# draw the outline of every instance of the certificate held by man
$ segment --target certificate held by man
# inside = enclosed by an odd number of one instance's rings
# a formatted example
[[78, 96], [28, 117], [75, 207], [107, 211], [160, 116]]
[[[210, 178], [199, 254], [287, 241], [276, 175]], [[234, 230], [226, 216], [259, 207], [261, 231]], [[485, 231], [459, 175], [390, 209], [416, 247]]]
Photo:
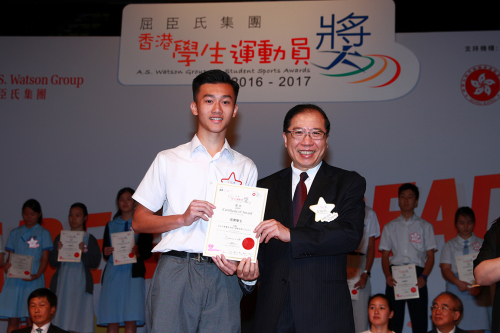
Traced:
[[219, 183], [216, 187], [216, 192], [214, 202], [215, 207], [214, 213], [209, 222], [203, 255], [210, 256], [224, 255], [228, 259], [235, 260], [239, 260], [250, 257], [252, 262], [256, 262], [259, 244], [259, 242], [253, 230], [263, 219], [267, 197], [267, 189], [228, 184], [223, 184]]
[[133, 248], [135, 245], [135, 241], [134, 232], [131, 231], [112, 233], [111, 236], [112, 247], [114, 248], [113, 253], [113, 265], [119, 265], [136, 263], [137, 261], [136, 255], [133, 252]]
[[83, 240], [84, 232], [82, 231], [70, 231], [62, 230], [60, 237], [60, 241], [62, 244], [62, 248], [59, 249], [58, 254], [58, 262], [81, 262], [81, 253], [80, 244]]

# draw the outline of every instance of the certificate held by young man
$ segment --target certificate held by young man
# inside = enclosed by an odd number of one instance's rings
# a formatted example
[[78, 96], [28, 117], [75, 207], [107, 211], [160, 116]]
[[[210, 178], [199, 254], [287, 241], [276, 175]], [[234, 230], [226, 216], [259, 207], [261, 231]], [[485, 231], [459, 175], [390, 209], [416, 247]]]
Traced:
[[239, 260], [250, 257], [252, 262], [256, 262], [258, 252], [259, 242], [253, 230], [263, 220], [267, 197], [267, 189], [220, 183], [216, 187], [216, 192], [214, 202], [215, 207], [214, 213], [209, 222], [203, 255], [210, 256], [224, 255], [228, 259], [235, 260]]

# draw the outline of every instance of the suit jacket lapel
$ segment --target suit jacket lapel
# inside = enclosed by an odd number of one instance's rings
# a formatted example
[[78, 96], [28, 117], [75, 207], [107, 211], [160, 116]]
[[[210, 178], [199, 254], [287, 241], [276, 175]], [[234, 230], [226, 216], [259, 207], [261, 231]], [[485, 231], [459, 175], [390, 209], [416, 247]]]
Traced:
[[328, 192], [328, 190], [332, 188], [334, 181], [332, 178], [333, 173], [331, 167], [327, 163], [323, 161], [315, 177], [307, 196], [298, 221], [297, 226], [303, 226], [307, 225], [310, 221], [314, 221], [314, 213], [309, 207], [318, 203], [319, 198], [321, 197], [325, 198], [325, 196]]
[[289, 228], [293, 228], [292, 207], [292, 194], [291, 190], [292, 184], [292, 172], [291, 167], [283, 170], [280, 174], [280, 178], [276, 181], [274, 185], [276, 193], [278, 193], [278, 202], [279, 208], [283, 217], [283, 221], [279, 221], [285, 226]]

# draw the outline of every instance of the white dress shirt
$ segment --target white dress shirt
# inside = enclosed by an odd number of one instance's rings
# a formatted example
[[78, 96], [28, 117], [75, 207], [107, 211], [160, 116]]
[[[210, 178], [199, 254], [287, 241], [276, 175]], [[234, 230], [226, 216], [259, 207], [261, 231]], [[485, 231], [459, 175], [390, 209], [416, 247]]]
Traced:
[[362, 254], [367, 254], [367, 251], [369, 243], [369, 238], [373, 236], [373, 237], [378, 238], [380, 235], [380, 228], [377, 216], [374, 210], [370, 206], [365, 206], [365, 215], [364, 222], [363, 237], [358, 248], [355, 252], [364, 253]]
[[[215, 189], [218, 182], [238, 184], [246, 186], [255, 186], [258, 178], [256, 165], [248, 158], [232, 149], [226, 140], [220, 152], [212, 157], [195, 134], [191, 142], [179, 146], [159, 153], [150, 167], [133, 196], [135, 200], [151, 211], [156, 212], [163, 206], [163, 216], [183, 214], [193, 200], [202, 200], [214, 203]], [[199, 253], [203, 252], [208, 221], [198, 219], [188, 226], [182, 227], [163, 233], [161, 242], [154, 248], [152, 252], [166, 252], [173, 250]]]
[[[449, 241], [445, 243], [442, 249], [440, 261], [440, 264], [451, 264], [451, 269], [454, 274], [458, 273], [458, 270], [456, 262], [456, 256], [463, 256], [464, 240], [460, 235], [456, 235], [458, 236]], [[482, 246], [483, 240], [473, 234], [468, 240], [469, 254], [478, 253]]]
[[[308, 194], [310, 189], [316, 175], [322, 163], [322, 161], [316, 166], [304, 172], [308, 173], [308, 177], [304, 182], [306, 186]], [[294, 166], [293, 161], [291, 165], [292, 171], [292, 201], [295, 193], [296, 187], [300, 181], [300, 176], [303, 171], [296, 168]]]
[[379, 246], [379, 250], [392, 251], [393, 255], [390, 259], [390, 265], [414, 264], [421, 267], [425, 267], [428, 250], [437, 250], [437, 245], [432, 224], [426, 221], [414, 214], [407, 222], [402, 215], [385, 225], [382, 234]]
[[47, 333], [49, 328], [51, 324], [50, 322], [40, 327], [38, 327], [34, 322], [32, 328], [31, 333], [38, 333], [40, 332], [36, 330], [41, 327], [42, 331], [41, 333]]

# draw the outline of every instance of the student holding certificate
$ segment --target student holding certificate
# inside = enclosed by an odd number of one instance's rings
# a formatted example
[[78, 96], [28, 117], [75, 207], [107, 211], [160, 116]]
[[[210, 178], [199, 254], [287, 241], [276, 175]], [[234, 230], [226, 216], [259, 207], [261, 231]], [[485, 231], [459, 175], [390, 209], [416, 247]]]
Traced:
[[[203, 255], [209, 219], [216, 209], [223, 209], [214, 205], [215, 191], [218, 182], [247, 186], [255, 186], [257, 178], [257, 168], [250, 159], [232, 149], [226, 139], [226, 133], [229, 125], [238, 112], [236, 102], [239, 86], [227, 73], [219, 70], [209, 70], [197, 76], [192, 83], [193, 97], [190, 108], [198, 123], [197, 133], [190, 142], [159, 153], [133, 196], [139, 203], [133, 221], [134, 230], [151, 233], [162, 233], [162, 239], [153, 251], [162, 253], [152, 281], [147, 301], [147, 332], [239, 332], [241, 324], [240, 317], [240, 302], [242, 294], [237, 276], [254, 281], [258, 276], [257, 265], [246, 258], [237, 263], [228, 261], [222, 254], [211, 257]], [[162, 216], [154, 215], [163, 206]], [[172, 126], [177, 124], [165, 124], [165, 130]]]
[[472, 234], [475, 224], [475, 215], [472, 209], [468, 207], [462, 207], [457, 210], [455, 217], [455, 226], [458, 231], [458, 236], [447, 242], [442, 249], [440, 265], [443, 277], [446, 281], [446, 291], [451, 292], [460, 298], [463, 304], [463, 317], [459, 324], [461, 328], [470, 332], [480, 332], [491, 329], [491, 318], [489, 314], [491, 311], [489, 304], [489, 293], [481, 292], [481, 287], [470, 287], [475, 284], [474, 278], [471, 274], [473, 269], [473, 261], [479, 252], [484, 240]]
[[[398, 188], [398, 202], [401, 212], [399, 217], [384, 226], [379, 247], [382, 252], [382, 267], [386, 280], [386, 294], [392, 303], [394, 311], [393, 323], [395, 332], [402, 332], [405, 322], [405, 304], [407, 303], [411, 319], [412, 333], [426, 333], [428, 325], [428, 304], [427, 279], [431, 272], [434, 264], [434, 253], [437, 249], [433, 226], [429, 223], [415, 214], [415, 210], [418, 206], [419, 190], [414, 184], [406, 183]], [[399, 276], [412, 273], [408, 265], [415, 265], [416, 277], [413, 273], [412, 278], [417, 278], [417, 283], [413, 286], [401, 288], [405, 283], [400, 277], [399, 281], [393, 274], [395, 269]], [[402, 294], [405, 296], [418, 291], [419, 297], [403, 299], [400, 298], [396, 289], [402, 289]], [[393, 257], [388, 256], [392, 250]]]
[[22, 216], [25, 224], [12, 230], [9, 236], [6, 246], [7, 252], [31, 257], [32, 267], [25, 267], [26, 278], [9, 278], [9, 269], [19, 268], [23, 266], [23, 262], [15, 262], [11, 257], [5, 265], [7, 274], [0, 298], [0, 318], [4, 319], [8, 319], [8, 326], [7, 333], [19, 328], [21, 318], [26, 318], [29, 327], [31, 324], [30, 316], [27, 304], [28, 297], [32, 291], [44, 287], [45, 283], [43, 273], [48, 263], [49, 252], [52, 248], [52, 239], [50, 233], [46, 229], [41, 226], [42, 220], [42, 212], [41, 207], [38, 201], [34, 199], [30, 199], [23, 204], [22, 211]]
[[[143, 261], [152, 257], [152, 234], [135, 234], [131, 228], [136, 203], [132, 197], [134, 190], [130, 188], [123, 188], [117, 193], [116, 203], [118, 210], [113, 219], [106, 226], [103, 239], [103, 255], [107, 263], [102, 275], [101, 281], [102, 285], [97, 316], [98, 325], [108, 326], [107, 332], [117, 333], [120, 326], [124, 326], [127, 333], [136, 332], [136, 325], [144, 325], [145, 319], [144, 307], [145, 293], [145, 275], [146, 269]], [[134, 239], [135, 246], [128, 249], [128, 254], [136, 259], [136, 263], [115, 265], [114, 255], [119, 249], [113, 247], [112, 234], [128, 232]]]
[[[94, 333], [93, 278], [90, 270], [98, 267], [101, 259], [101, 254], [99, 246], [95, 237], [86, 232], [86, 223], [88, 215], [87, 207], [82, 203], [76, 203], [71, 206], [68, 219], [71, 231], [64, 231], [55, 238], [53, 248], [50, 252], [49, 259], [49, 264], [57, 269], [50, 283], [50, 290], [57, 295], [59, 304], [58, 309], [52, 322], [63, 330], [83, 333]], [[70, 247], [71, 251], [63, 251], [66, 249]], [[67, 253], [72, 255], [63, 255]]]

